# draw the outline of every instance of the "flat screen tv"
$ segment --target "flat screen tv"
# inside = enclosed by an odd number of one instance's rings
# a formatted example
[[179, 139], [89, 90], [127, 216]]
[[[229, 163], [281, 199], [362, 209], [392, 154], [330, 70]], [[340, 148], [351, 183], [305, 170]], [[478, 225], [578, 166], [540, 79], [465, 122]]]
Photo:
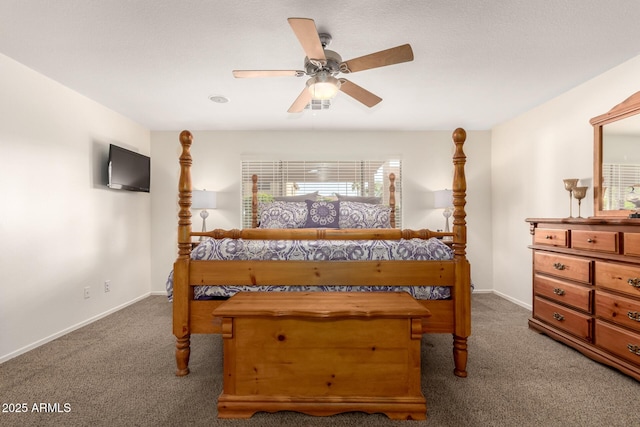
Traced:
[[142, 192], [150, 192], [150, 157], [110, 144], [108, 166], [108, 188]]

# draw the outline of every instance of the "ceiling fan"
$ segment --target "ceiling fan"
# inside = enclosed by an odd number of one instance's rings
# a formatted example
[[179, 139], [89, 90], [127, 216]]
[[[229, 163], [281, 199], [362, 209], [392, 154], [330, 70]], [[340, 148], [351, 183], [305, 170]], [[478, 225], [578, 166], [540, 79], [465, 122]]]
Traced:
[[345, 93], [370, 108], [378, 104], [383, 99], [374, 94], [344, 78], [335, 77], [341, 73], [345, 74], [401, 63], [413, 60], [413, 52], [410, 45], [406, 44], [374, 53], [349, 60], [344, 62], [339, 54], [326, 48], [331, 41], [331, 35], [324, 33], [318, 34], [314, 21], [307, 18], [288, 18], [289, 23], [303, 48], [306, 55], [304, 64], [305, 70], [233, 70], [233, 76], [238, 78], [273, 77], [289, 76], [294, 77], [310, 76], [305, 87], [288, 110], [289, 114], [301, 112], [313, 100], [325, 100], [333, 98], [339, 90]]

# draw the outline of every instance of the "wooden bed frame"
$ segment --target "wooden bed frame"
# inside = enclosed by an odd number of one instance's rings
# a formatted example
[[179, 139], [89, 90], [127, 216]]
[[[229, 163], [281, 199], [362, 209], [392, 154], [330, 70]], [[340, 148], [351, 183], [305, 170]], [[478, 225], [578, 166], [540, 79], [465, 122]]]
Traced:
[[[214, 322], [213, 310], [224, 302], [217, 300], [194, 300], [194, 287], [213, 285], [347, 285], [382, 285], [443, 286], [451, 287], [451, 300], [418, 300], [430, 311], [431, 316], [423, 325], [422, 333], [451, 333], [453, 337], [454, 375], [461, 377], [467, 377], [467, 340], [471, 331], [471, 308], [470, 266], [466, 256], [466, 180], [464, 170], [466, 159], [463, 149], [466, 136], [464, 129], [458, 128], [452, 133], [455, 150], [453, 156], [454, 171], [453, 184], [453, 227], [450, 233], [435, 232], [430, 230], [388, 229], [271, 229], [215, 230], [205, 233], [192, 231], [191, 214], [192, 183], [191, 178], [192, 158], [190, 152], [193, 137], [189, 131], [180, 132], [182, 151], [179, 161], [181, 169], [179, 183], [178, 257], [174, 265], [173, 288], [173, 332], [176, 337], [176, 375], [183, 376], [189, 374], [190, 334], [223, 333], [222, 324]], [[349, 240], [392, 240], [452, 236], [453, 260], [437, 261], [281, 261], [265, 260], [201, 261], [191, 260], [192, 238], [197, 236], [269, 240], [310, 239]]]

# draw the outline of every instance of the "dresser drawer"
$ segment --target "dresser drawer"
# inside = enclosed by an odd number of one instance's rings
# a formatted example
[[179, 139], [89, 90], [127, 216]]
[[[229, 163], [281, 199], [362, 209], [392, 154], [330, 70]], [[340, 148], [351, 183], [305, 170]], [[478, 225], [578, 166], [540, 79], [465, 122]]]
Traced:
[[560, 277], [587, 283], [591, 283], [591, 260], [582, 258], [554, 254], [546, 252], [536, 251], [534, 254], [534, 267], [536, 271]]
[[571, 230], [571, 247], [577, 249], [613, 253], [618, 253], [619, 247], [619, 233], [611, 231], [599, 231], [577, 230]]
[[579, 313], [568, 308], [545, 300], [539, 297], [535, 297], [534, 304], [534, 317], [558, 328], [566, 331], [580, 338], [588, 341], [592, 341], [592, 317]]
[[599, 287], [607, 288], [633, 296], [640, 297], [640, 267], [636, 267], [627, 265], [601, 261], [596, 261], [595, 266], [595, 284]]
[[540, 295], [559, 303], [566, 304], [588, 313], [592, 313], [592, 300], [593, 288], [570, 283], [560, 280], [536, 274], [534, 277], [534, 291], [536, 295]]
[[640, 257], [640, 233], [623, 233], [624, 249], [624, 255]]
[[560, 247], [568, 247], [568, 240], [567, 238], [568, 234], [567, 230], [536, 228], [534, 234], [534, 244], [542, 245], [546, 245]]
[[622, 328], [611, 325], [603, 321], [597, 320], [595, 327], [595, 345], [635, 364], [640, 365], [640, 334], [632, 332]]
[[597, 291], [596, 296], [596, 302], [595, 306], [596, 316], [606, 319], [614, 323], [620, 324], [636, 330], [640, 333], [640, 301], [622, 297], [607, 293], [608, 292]]

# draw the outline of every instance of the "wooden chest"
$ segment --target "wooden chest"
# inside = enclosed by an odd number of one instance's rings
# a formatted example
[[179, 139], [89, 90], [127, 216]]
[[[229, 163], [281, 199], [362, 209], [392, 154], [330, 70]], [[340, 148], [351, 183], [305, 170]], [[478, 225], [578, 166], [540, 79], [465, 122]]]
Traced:
[[213, 315], [222, 320], [224, 347], [224, 376], [223, 391], [218, 400], [218, 417], [223, 418], [247, 418], [259, 411], [271, 412], [288, 410], [323, 416], [350, 411], [385, 414], [394, 419], [426, 419], [426, 402], [421, 390], [421, 371], [420, 348], [423, 319], [429, 316], [429, 311], [407, 293], [277, 292], [250, 292], [237, 294], [215, 310]]

